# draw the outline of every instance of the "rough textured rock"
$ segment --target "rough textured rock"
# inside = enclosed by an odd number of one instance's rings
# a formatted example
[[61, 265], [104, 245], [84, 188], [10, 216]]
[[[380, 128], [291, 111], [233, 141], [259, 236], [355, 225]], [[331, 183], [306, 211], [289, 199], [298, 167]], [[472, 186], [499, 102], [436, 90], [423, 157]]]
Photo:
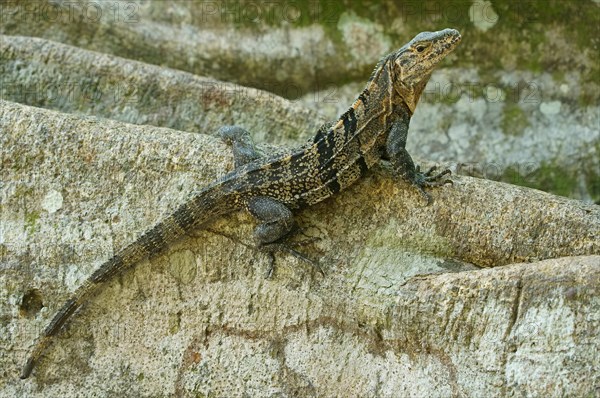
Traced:
[[[513, 70], [550, 71], [560, 80], [577, 65], [585, 82], [578, 88], [581, 100], [591, 104], [599, 99], [597, 49], [599, 40], [596, 29], [598, 5], [591, 1], [571, 2], [552, 0], [548, 3], [531, 2], [520, 5], [511, 0], [460, 2], [447, 4], [439, 2], [406, 2], [367, 0], [359, 3], [250, 1], [222, 2], [167, 1], [153, 2], [118, 0], [103, 2], [88, 0], [69, 2], [13, 0], [2, 4], [2, 23], [0, 33], [45, 38], [92, 50], [116, 55], [260, 88], [291, 98], [332, 85], [363, 78], [372, 68], [373, 62], [384, 53], [404, 43], [417, 32], [453, 26], [467, 34], [471, 45], [457, 49], [452, 62], [476, 67], [482, 71]], [[486, 31], [479, 30], [481, 17], [493, 23]]]
[[3, 83], [0, 89], [0, 98], [11, 101], [73, 113], [87, 114], [131, 123], [173, 128], [179, 130], [211, 134], [224, 125], [235, 124], [250, 130], [257, 141], [291, 144], [310, 136], [324, 121], [317, 113], [265, 91], [201, 77], [187, 73], [112, 56], [36, 38], [2, 36], [0, 42], [0, 69]]
[[[193, 190], [231, 169], [232, 161], [227, 147], [211, 136], [66, 114], [0, 101], [0, 124], [2, 152], [2, 229], [0, 283], [1, 335], [1, 396], [243, 396], [524, 396], [588, 396], [597, 392], [599, 356], [600, 207], [531, 190], [467, 177], [456, 177], [456, 183], [434, 191], [435, 205], [424, 208], [421, 197], [404, 183], [393, 181], [383, 167], [342, 195], [298, 214], [306, 235], [321, 238], [305, 251], [321, 260], [327, 275], [323, 277], [292, 257], [279, 256], [274, 279], [264, 280], [267, 260], [251, 248], [252, 219], [242, 213], [216, 220], [154, 259], [117, 278], [73, 319], [28, 381], [18, 380], [18, 373], [32, 341], [71, 291], [117, 248], [129, 242], [187, 198]], [[550, 260], [497, 267], [514, 261]]]
[[31, 4], [25, 1], [9, 2], [2, 7], [4, 19], [0, 33], [41, 37], [96, 51], [132, 58], [156, 65], [163, 65], [197, 74], [257, 87], [291, 97], [296, 97], [305, 92], [317, 78], [333, 80], [339, 71], [332, 57], [308, 57], [304, 54], [336, 54], [333, 39], [327, 35], [325, 26], [272, 26], [286, 20], [281, 14], [274, 15], [271, 26], [258, 26], [249, 19], [255, 7], [269, 7], [269, 2], [235, 2], [226, 4], [221, 2], [145, 2], [117, 1], [110, 3], [84, 0], [80, 2], [68, 3], [41, 1]]

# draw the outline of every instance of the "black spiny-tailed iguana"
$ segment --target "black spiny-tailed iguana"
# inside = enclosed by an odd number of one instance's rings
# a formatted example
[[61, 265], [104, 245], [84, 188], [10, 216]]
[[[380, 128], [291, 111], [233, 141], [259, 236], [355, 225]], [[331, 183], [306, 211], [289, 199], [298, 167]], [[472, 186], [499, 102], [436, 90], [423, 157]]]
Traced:
[[336, 121], [323, 126], [310, 143], [280, 157], [261, 157], [254, 148], [248, 132], [238, 127], [224, 127], [219, 132], [222, 137], [232, 143], [236, 169], [203, 189], [175, 212], [109, 259], [83, 283], [57, 313], [41, 335], [22, 371], [21, 378], [27, 378], [42, 353], [70, 316], [98, 291], [100, 286], [116, 274], [160, 252], [194, 228], [218, 216], [241, 209], [247, 209], [259, 222], [253, 233], [259, 247], [268, 248], [289, 236], [295, 225], [292, 210], [315, 204], [345, 189], [365, 174], [367, 170], [382, 159], [389, 159], [396, 175], [413, 184], [430, 203], [431, 197], [423, 188], [441, 185], [448, 181], [443, 177], [449, 170], [433, 175], [433, 169], [425, 173], [420, 172], [405, 148], [409, 124], [423, 90], [435, 66], [456, 47], [462, 37], [454, 28], [440, 31], [420, 33], [403, 47], [380, 60], [371, 76], [366, 87], [349, 109]]

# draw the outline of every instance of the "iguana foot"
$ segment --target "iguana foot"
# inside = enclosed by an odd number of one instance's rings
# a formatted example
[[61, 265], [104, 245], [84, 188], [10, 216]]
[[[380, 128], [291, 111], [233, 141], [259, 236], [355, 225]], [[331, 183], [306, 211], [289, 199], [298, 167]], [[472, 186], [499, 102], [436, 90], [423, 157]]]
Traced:
[[451, 174], [451, 170], [447, 168], [438, 173], [434, 174], [437, 169], [437, 166], [432, 166], [429, 170], [424, 173], [420, 171], [420, 166], [416, 165], [414, 178], [411, 182], [427, 201], [427, 206], [431, 205], [433, 201], [432, 196], [425, 189], [425, 188], [442, 186], [448, 183], [453, 184], [453, 181], [449, 178], [442, 178], [445, 176]]
[[267, 255], [269, 259], [269, 267], [266, 276], [267, 279], [271, 278], [275, 267], [275, 252], [285, 252], [310, 265], [322, 275], [325, 276], [324, 272], [318, 262], [316, 262], [294, 248], [294, 246], [302, 246], [312, 242], [316, 239], [306, 239], [308, 240], [297, 242], [278, 242], [266, 244], [259, 247], [259, 250]]

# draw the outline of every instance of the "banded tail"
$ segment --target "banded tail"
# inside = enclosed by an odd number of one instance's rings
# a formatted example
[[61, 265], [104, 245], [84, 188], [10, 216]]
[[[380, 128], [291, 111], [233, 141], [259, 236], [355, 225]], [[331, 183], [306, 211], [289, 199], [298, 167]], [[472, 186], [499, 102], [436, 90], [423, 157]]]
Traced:
[[234, 201], [230, 200], [225, 192], [223, 180], [204, 189], [189, 201], [181, 206], [171, 215], [145, 233], [137, 240], [120, 251], [107, 261], [98, 269], [80, 286], [76, 290], [57, 313], [42, 333], [22, 370], [20, 378], [25, 379], [29, 377], [38, 359], [49, 345], [52, 339], [71, 316], [89, 299], [97, 292], [102, 284], [108, 281], [115, 275], [135, 265], [144, 259], [151, 258], [179, 239], [193, 228], [206, 222], [213, 218], [235, 210], [236, 206]]

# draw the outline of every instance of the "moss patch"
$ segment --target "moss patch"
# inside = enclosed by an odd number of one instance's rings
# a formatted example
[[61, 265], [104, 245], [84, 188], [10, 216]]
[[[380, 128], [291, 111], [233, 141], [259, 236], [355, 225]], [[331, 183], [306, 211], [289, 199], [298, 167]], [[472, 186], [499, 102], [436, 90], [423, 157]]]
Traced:
[[555, 165], [546, 163], [542, 163], [537, 170], [527, 175], [522, 175], [515, 167], [510, 167], [506, 169], [501, 178], [502, 181], [517, 185], [533, 188], [567, 197], [572, 197], [577, 188], [577, 176]]
[[506, 103], [504, 110], [503, 117], [501, 123], [501, 129], [505, 135], [514, 136], [522, 136], [526, 127], [530, 126], [530, 123], [525, 112], [521, 109], [519, 105], [514, 103]]
[[26, 230], [28, 234], [32, 234], [38, 230], [39, 226], [37, 223], [40, 217], [40, 213], [35, 211], [33, 212], [29, 212], [25, 214], [25, 230]]
[[586, 175], [586, 183], [589, 193], [593, 200], [596, 204], [600, 205], [600, 174], [591, 172]]

